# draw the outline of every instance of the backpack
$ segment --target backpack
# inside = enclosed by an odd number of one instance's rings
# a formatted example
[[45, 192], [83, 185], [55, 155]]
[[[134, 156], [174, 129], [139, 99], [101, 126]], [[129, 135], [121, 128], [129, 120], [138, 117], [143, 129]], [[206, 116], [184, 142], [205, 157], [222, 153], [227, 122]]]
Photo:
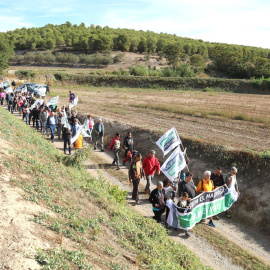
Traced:
[[[204, 191], [203, 184], [203, 180], [199, 181], [201, 182], [201, 186], [203, 192]], [[213, 182], [210, 178], [210, 181], [208, 182], [212, 183], [213, 186]]]

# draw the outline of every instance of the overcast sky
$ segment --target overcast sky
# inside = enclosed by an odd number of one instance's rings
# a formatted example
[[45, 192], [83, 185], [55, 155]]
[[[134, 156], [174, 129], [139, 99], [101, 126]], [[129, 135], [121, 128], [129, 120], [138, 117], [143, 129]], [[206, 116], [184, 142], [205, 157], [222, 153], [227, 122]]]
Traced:
[[88, 26], [92, 24], [117, 28], [126, 28], [140, 30], [150, 30], [158, 33], [162, 32], [190, 38], [201, 39], [205, 41], [220, 42], [232, 44], [248, 45], [266, 48], [270, 48], [270, 1], [262, 0], [135, 0], [101, 0], [97, 1], [89, 0], [22, 0], [0, 0], [0, 31], [4, 32], [6, 31], [24, 27], [40, 27], [49, 23], [54, 24], [61, 24], [69, 21], [73, 24], [79, 24], [83, 22]]

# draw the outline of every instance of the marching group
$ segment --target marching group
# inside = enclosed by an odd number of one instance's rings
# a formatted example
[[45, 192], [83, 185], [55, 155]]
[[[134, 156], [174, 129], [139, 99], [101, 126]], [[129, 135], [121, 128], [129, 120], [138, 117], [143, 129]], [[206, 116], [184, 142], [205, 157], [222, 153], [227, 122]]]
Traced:
[[[215, 172], [205, 171], [203, 179], [195, 186], [193, 180], [193, 174], [189, 171], [179, 173], [179, 177], [173, 182], [167, 179], [163, 181], [158, 181], [156, 188], [152, 190], [151, 187], [155, 174], [160, 175], [160, 164], [156, 156], [155, 150], [151, 150], [148, 156], [143, 159], [141, 154], [134, 149], [134, 141], [131, 132], [128, 132], [122, 144], [121, 145], [120, 133], [116, 133], [109, 146], [108, 151], [113, 151], [114, 155], [114, 159], [112, 165], [117, 166], [117, 170], [121, 169], [119, 155], [122, 147], [125, 150], [123, 163], [124, 167], [129, 161], [129, 180], [133, 185], [132, 200], [139, 204], [139, 184], [141, 179], [145, 179], [146, 183], [144, 191], [149, 195], [149, 200], [152, 205], [152, 209], [154, 214], [154, 218], [157, 222], [161, 222], [161, 217], [164, 212], [166, 213], [166, 221], [170, 210], [166, 205], [166, 200], [170, 199], [176, 202], [179, 209], [189, 208], [189, 202], [197, 195], [203, 192], [212, 191], [221, 186], [225, 185], [229, 188], [234, 186], [237, 193], [240, 195], [237, 184], [236, 176], [237, 170], [234, 166], [224, 178], [220, 167], [216, 168]], [[72, 137], [76, 136], [76, 132], [80, 133], [81, 124], [75, 111], [70, 114], [68, 107], [63, 106], [59, 108], [55, 105], [47, 106], [42, 96], [37, 99], [27, 92], [22, 93], [18, 92], [5, 93], [4, 89], [0, 89], [0, 97], [1, 105], [4, 105], [4, 100], [10, 112], [18, 111], [25, 123], [30, 125], [31, 121], [33, 126], [43, 134], [50, 134], [51, 141], [54, 142], [56, 129], [58, 138], [64, 140], [64, 154], [71, 154]], [[99, 142], [102, 152], [104, 152], [104, 125], [100, 117], [95, 124], [91, 115], [88, 115], [83, 124], [85, 130], [89, 141], [94, 143], [94, 150], [96, 150]], [[74, 143], [74, 149], [81, 149], [83, 146], [83, 134], [78, 134], [77, 138]], [[69, 102], [72, 103], [75, 98], [75, 94], [69, 91]], [[212, 216], [210, 218], [209, 225], [215, 227]], [[230, 218], [231, 214], [228, 209], [225, 215]], [[191, 235], [186, 230], [186, 237]], [[68, 119], [66, 115], [71, 115]], [[68, 120], [68, 125], [64, 122]], [[190, 161], [186, 158], [187, 163]], [[214, 218], [218, 219], [218, 215]]]

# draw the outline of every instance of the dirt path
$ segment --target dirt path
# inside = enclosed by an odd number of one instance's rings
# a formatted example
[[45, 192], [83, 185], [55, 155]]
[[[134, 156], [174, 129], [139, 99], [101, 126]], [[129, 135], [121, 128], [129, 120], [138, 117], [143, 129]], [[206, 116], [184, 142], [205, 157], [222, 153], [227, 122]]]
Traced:
[[[138, 205], [131, 200], [132, 186], [127, 179], [128, 171], [127, 167], [121, 166], [121, 173], [126, 176], [126, 180], [114, 177], [108, 168], [110, 166], [113, 159], [111, 153], [105, 152], [95, 151], [93, 157], [85, 163], [85, 165], [89, 173], [95, 177], [102, 175], [112, 183], [112, 184], [117, 185], [123, 190], [127, 191], [128, 193], [127, 201], [134, 210], [147, 217], [152, 217], [153, 215], [150, 203], [149, 204], [147, 195], [143, 193], [145, 182], [141, 182], [139, 187], [140, 195], [140, 204]], [[268, 241], [261, 235], [251, 235], [251, 232], [239, 224], [226, 220], [222, 219], [216, 222], [217, 227], [212, 231], [217, 230], [224, 236], [232, 235], [229, 237], [230, 241], [239, 244], [244, 248], [258, 257], [267, 264], [270, 264]], [[179, 230], [176, 232], [171, 230], [169, 234], [174, 241], [182, 243], [201, 259], [202, 263], [215, 269], [242, 269], [242, 268], [232, 263], [229, 258], [224, 257], [223, 255], [212, 247], [202, 239], [194, 234], [190, 238], [186, 238], [183, 231]], [[54, 143], [59, 150], [63, 151], [63, 143], [58, 141]], [[252, 237], [261, 237], [256, 239]]]
[[[127, 180], [127, 168], [123, 166], [120, 172], [126, 177], [115, 177], [111, 172], [112, 168], [109, 168], [113, 159], [110, 153], [95, 151], [93, 157], [89, 160], [85, 164], [89, 173], [96, 177], [101, 174], [113, 184], [118, 185], [122, 189], [128, 191], [129, 195], [127, 201], [134, 210], [147, 217], [152, 217], [152, 213], [151, 206], [148, 202], [147, 196], [143, 193], [144, 187], [144, 182], [141, 183], [139, 188], [140, 192], [140, 204], [136, 205], [130, 198], [132, 187]], [[242, 225], [230, 220], [222, 219], [216, 222], [217, 227], [212, 231], [216, 230], [224, 236], [228, 237], [230, 241], [242, 246], [242, 247], [258, 257], [267, 264], [270, 264], [270, 260], [269, 253], [270, 249], [269, 244], [269, 238], [265, 237], [265, 235], [261, 235], [254, 230], [247, 229]], [[204, 264], [216, 269], [241, 269], [241, 267], [233, 264], [229, 258], [225, 258], [223, 255], [213, 248], [207, 243], [193, 233], [191, 238], [186, 238], [183, 231], [171, 231], [169, 235], [176, 241], [182, 243], [198, 256]], [[56, 140], [54, 144], [60, 151], [63, 151], [63, 142]]]

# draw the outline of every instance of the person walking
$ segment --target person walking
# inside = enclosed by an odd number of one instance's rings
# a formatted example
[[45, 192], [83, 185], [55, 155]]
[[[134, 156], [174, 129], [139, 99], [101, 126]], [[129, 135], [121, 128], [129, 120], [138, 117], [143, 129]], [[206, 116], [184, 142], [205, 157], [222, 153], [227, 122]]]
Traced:
[[123, 147], [125, 150], [125, 159], [123, 160], [123, 164], [125, 167], [125, 163], [128, 161], [132, 162], [131, 161], [132, 153], [134, 149], [134, 143], [131, 132], [127, 132], [127, 135], [124, 140]]
[[54, 141], [54, 137], [55, 129], [58, 123], [57, 117], [56, 117], [54, 112], [53, 112], [52, 111], [51, 116], [48, 117], [47, 121], [47, 125], [51, 132], [51, 142], [53, 143]]
[[216, 168], [215, 172], [211, 173], [210, 179], [213, 181], [215, 189], [216, 188], [217, 188], [224, 185], [225, 183], [222, 173], [222, 171], [220, 167], [216, 167]]
[[1, 90], [0, 93], [1, 105], [3, 105], [5, 97], [5, 93], [3, 89], [0, 89]]
[[160, 175], [160, 164], [158, 160], [155, 156], [155, 150], [151, 150], [149, 155], [143, 160], [143, 166], [146, 176], [146, 181], [147, 181], [145, 189], [145, 193], [150, 194], [151, 192], [151, 183], [154, 177], [155, 172], [157, 171], [157, 174]]
[[71, 143], [72, 133], [71, 129], [67, 127], [63, 127], [63, 132], [64, 148], [64, 154], [66, 154], [67, 147], [68, 145], [69, 156], [71, 153]]
[[[210, 179], [211, 173], [211, 171], [205, 171], [204, 174], [204, 179], [200, 181], [197, 187], [197, 193], [201, 193], [209, 191], [213, 191], [214, 189], [214, 184], [212, 180]], [[208, 224], [209, 226], [216, 227], [216, 226], [213, 222], [213, 217], [209, 217], [210, 220]]]
[[[226, 175], [225, 179], [225, 183], [229, 189], [232, 188], [234, 188], [236, 192], [237, 192], [239, 196], [240, 194], [238, 187], [236, 176], [237, 172], [237, 168], [236, 167], [232, 167], [230, 170], [230, 172]], [[231, 218], [231, 210], [229, 209], [225, 211], [226, 216], [227, 218]]]
[[75, 94], [71, 92], [71, 89], [69, 92], [69, 101], [71, 104], [74, 100], [76, 96], [75, 95]]
[[92, 142], [92, 132], [94, 124], [94, 122], [91, 115], [88, 115], [86, 119], [85, 120], [84, 125], [86, 132], [89, 134], [90, 138], [89, 136], [89, 141]]
[[83, 145], [83, 136], [84, 135], [80, 134], [77, 140], [74, 142], [74, 146], [75, 150], [82, 149]]
[[152, 191], [150, 195], [149, 200], [152, 205], [152, 209], [154, 214], [154, 217], [153, 217], [159, 224], [161, 221], [161, 217], [165, 210], [165, 191], [163, 188], [163, 182], [159, 181], [157, 184], [157, 188]]
[[189, 198], [193, 199], [196, 195], [196, 188], [193, 183], [192, 178], [193, 178], [193, 174], [191, 172], [187, 172], [186, 175], [185, 179], [180, 182], [179, 181], [178, 190], [178, 194], [180, 198], [181, 196], [181, 194], [185, 192], [188, 194]]
[[134, 199], [137, 204], [139, 203], [139, 198], [138, 187], [140, 182], [140, 178], [145, 177], [144, 172], [141, 161], [142, 159], [142, 155], [139, 153], [138, 153], [135, 159], [131, 162], [129, 170], [129, 182], [133, 184], [132, 199], [133, 201]]
[[114, 159], [112, 163], [112, 165], [116, 165], [117, 166], [117, 170], [120, 170], [119, 157], [120, 149], [121, 145], [120, 134], [118, 133], [116, 133], [115, 138], [112, 139], [110, 146], [109, 145], [108, 151], [113, 150], [114, 152]]
[[25, 117], [26, 124], [30, 123], [29, 122], [29, 118], [30, 112], [29, 105], [28, 107], [27, 103], [24, 109], [23, 108]]
[[104, 126], [102, 122], [102, 120], [103, 119], [99, 118], [97, 123], [94, 126], [94, 130], [93, 128], [95, 137], [94, 146], [94, 150], [98, 149], [97, 148], [97, 144], [99, 140], [101, 147], [101, 152], [104, 152]]

